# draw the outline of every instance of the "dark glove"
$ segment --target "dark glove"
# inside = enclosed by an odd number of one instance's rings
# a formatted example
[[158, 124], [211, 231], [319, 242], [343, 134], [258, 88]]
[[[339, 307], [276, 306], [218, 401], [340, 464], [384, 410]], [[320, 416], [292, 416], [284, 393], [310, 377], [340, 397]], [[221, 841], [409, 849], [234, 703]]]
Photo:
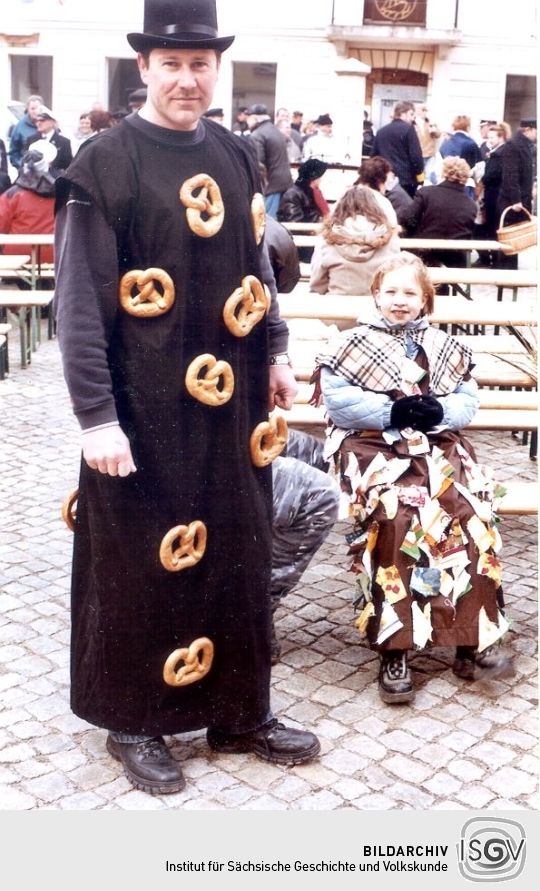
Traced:
[[425, 432], [435, 426], [442, 421], [444, 413], [442, 405], [434, 396], [408, 396], [396, 401], [392, 407], [390, 418], [391, 424], [399, 429], [410, 427]]

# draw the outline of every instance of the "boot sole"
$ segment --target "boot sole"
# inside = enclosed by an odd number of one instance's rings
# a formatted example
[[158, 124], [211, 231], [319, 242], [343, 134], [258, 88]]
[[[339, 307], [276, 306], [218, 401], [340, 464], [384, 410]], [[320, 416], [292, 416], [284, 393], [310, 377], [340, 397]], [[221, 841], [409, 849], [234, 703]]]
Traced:
[[265, 751], [254, 748], [251, 746], [240, 746], [233, 744], [220, 744], [207, 740], [209, 746], [214, 752], [225, 754], [245, 754], [250, 753], [267, 762], [283, 765], [296, 765], [312, 759], [320, 753], [320, 743], [314, 744], [310, 749], [306, 750], [302, 753], [292, 754], [278, 754], [272, 755]]
[[142, 779], [135, 774], [127, 767], [120, 754], [116, 752], [107, 737], [106, 747], [108, 752], [114, 759], [122, 764], [125, 775], [134, 788], [152, 795], [176, 793], [182, 791], [186, 785], [185, 777], [173, 783], [165, 784]]
[[392, 693], [379, 688], [379, 694], [382, 701], [388, 704], [410, 703], [414, 698], [414, 690], [397, 693]]

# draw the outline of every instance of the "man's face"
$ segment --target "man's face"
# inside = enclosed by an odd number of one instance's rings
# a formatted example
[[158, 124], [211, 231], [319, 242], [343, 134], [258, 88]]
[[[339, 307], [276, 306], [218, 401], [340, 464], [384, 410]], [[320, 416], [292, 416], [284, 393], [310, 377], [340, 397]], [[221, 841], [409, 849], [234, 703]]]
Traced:
[[409, 110], [405, 112], [400, 116], [402, 120], [409, 124], [413, 124], [415, 120], [415, 113], [414, 109], [409, 109]]
[[169, 129], [187, 131], [194, 130], [201, 116], [210, 106], [214, 90], [218, 79], [219, 61], [215, 51], [210, 49], [151, 49], [147, 64], [143, 55], [138, 54], [138, 62], [141, 79], [148, 89], [147, 101], [143, 108], [143, 116], [152, 123]]
[[321, 124], [323, 125], [318, 125], [318, 128], [321, 133], [327, 136], [331, 136], [332, 135], [333, 125], [331, 124]]
[[49, 118], [45, 118], [43, 119], [39, 119], [36, 121], [36, 125], [39, 132], [43, 135], [45, 135], [52, 131], [55, 127], [55, 122]]
[[27, 112], [31, 120], [36, 124], [36, 118], [40, 108], [42, 104], [37, 100], [33, 100], [28, 103]]
[[531, 141], [536, 143], [537, 139], [537, 129], [535, 128], [527, 128], [523, 131], [526, 138], [527, 138]]

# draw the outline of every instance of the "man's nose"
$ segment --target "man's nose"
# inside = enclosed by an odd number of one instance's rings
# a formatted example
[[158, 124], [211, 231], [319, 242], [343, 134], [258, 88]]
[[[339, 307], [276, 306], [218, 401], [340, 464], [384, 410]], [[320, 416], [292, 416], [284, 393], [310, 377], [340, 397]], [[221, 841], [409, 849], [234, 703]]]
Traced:
[[177, 82], [182, 89], [190, 89], [196, 86], [196, 79], [194, 74], [188, 66], [180, 68], [177, 72]]

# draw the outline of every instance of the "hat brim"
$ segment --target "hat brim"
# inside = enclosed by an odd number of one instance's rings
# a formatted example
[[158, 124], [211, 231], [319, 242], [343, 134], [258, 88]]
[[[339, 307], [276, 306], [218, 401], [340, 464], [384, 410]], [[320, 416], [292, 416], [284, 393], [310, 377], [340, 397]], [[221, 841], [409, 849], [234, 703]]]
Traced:
[[231, 36], [212, 38], [178, 38], [160, 35], [156, 35], [140, 33], [128, 33], [127, 39], [131, 47], [137, 52], [144, 52], [155, 48], [186, 49], [214, 49], [220, 52], [227, 50], [235, 40], [235, 36]]

